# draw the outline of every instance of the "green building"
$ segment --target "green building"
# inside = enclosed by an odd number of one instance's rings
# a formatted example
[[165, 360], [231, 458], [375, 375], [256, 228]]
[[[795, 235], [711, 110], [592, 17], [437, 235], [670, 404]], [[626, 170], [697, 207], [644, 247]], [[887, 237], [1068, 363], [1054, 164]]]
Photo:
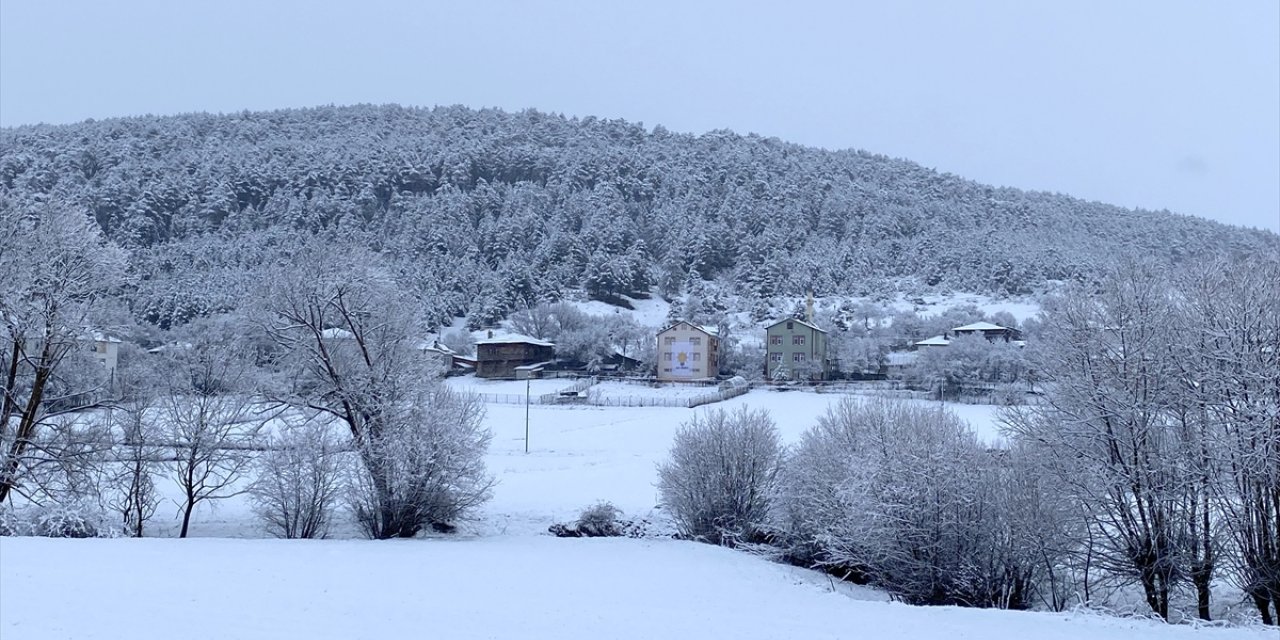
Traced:
[[831, 372], [827, 352], [827, 332], [808, 321], [789, 318], [777, 322], [766, 328], [766, 367], [765, 372], [767, 380], [827, 380]]

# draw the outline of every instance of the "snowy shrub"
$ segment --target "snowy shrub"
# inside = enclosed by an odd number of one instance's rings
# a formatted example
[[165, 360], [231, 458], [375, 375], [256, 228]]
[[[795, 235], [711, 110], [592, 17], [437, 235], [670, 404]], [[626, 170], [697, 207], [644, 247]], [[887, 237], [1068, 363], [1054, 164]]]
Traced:
[[676, 433], [669, 460], [659, 467], [659, 488], [663, 506], [668, 509], [681, 535], [687, 538], [731, 546], [739, 542], [758, 539], [765, 524], [783, 453], [775, 426], [767, 410], [752, 411], [744, 407], [732, 413], [717, 409], [696, 416]]
[[1033, 578], [1029, 556], [1022, 553], [1026, 523], [1010, 516], [1010, 499], [1019, 495], [1016, 475], [991, 473], [1005, 462], [982, 449], [967, 425], [948, 412], [896, 401], [861, 402], [846, 399], [829, 409], [788, 458], [780, 498], [793, 556], [809, 559], [813, 564], [876, 583], [904, 601], [919, 604], [946, 604], [1019, 608], [1028, 605]]
[[617, 537], [640, 538], [655, 536], [669, 537], [672, 533], [663, 529], [660, 522], [656, 525], [647, 518], [624, 518], [622, 511], [609, 502], [599, 502], [584, 509], [573, 523], [557, 523], [550, 526], [547, 530], [555, 536], [565, 538], [600, 537]]
[[0, 504], [0, 537], [24, 535], [24, 528], [17, 518], [12, 508], [7, 504]]
[[106, 522], [106, 518], [100, 510], [70, 506], [66, 507], [55, 507], [41, 512], [36, 523], [35, 535], [57, 538], [77, 538], [114, 537], [118, 535]]
[[549, 531], [558, 537], [615, 537], [625, 535], [625, 528], [631, 523], [621, 521], [622, 511], [609, 502], [600, 502], [584, 509], [577, 520], [570, 524], [554, 524], [549, 527]]
[[463, 517], [490, 497], [493, 481], [486, 471], [483, 458], [492, 435], [483, 425], [484, 409], [479, 399], [473, 395], [455, 392], [440, 384], [424, 391], [419, 399], [392, 418], [387, 417], [378, 434], [369, 433], [361, 445], [364, 467], [353, 473], [351, 503], [356, 520], [370, 538], [411, 537], [428, 527], [448, 530], [451, 523]]
[[614, 536], [621, 535], [621, 528], [618, 520], [623, 513], [610, 502], [600, 502], [583, 510], [577, 522], [578, 529], [590, 537]]
[[281, 432], [269, 441], [266, 449], [255, 461], [256, 479], [248, 491], [255, 511], [271, 535], [282, 538], [325, 538], [342, 487], [345, 452], [325, 424], [310, 423]]
[[7, 506], [0, 509], [0, 536], [35, 536], [57, 538], [78, 538], [117, 537], [122, 535], [118, 525], [100, 508], [90, 505], [72, 503], [67, 505], [31, 506], [21, 509], [16, 509]]

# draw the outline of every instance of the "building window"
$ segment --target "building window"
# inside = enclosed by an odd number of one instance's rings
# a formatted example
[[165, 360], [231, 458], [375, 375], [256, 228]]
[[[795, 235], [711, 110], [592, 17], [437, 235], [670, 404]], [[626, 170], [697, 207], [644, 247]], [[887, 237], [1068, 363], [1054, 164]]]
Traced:
[[664, 352], [664, 360], [667, 361], [671, 361], [672, 359], [672, 353], [670, 352]]
[[793, 345], [805, 345], [805, 336], [801, 335], [794, 335], [793, 338]]
[[787, 322], [786, 328], [788, 329], [786, 330], [793, 330], [793, 323], [791, 322]]
[[782, 345], [782, 336], [778, 335], [773, 335], [775, 336], [770, 336], [770, 345]]
[[806, 354], [802, 353], [793, 353], [793, 362], [806, 362]]
[[675, 337], [673, 336], [669, 336], [664, 338], [664, 344], [669, 345], [673, 345], [675, 341]]
[[701, 337], [692, 337], [689, 339], [689, 343], [694, 346], [701, 346]]
[[701, 353], [699, 352], [693, 352], [692, 357], [693, 361], [700, 361], [701, 359]]
[[780, 363], [783, 359], [783, 354], [780, 352], [774, 352], [770, 354], [770, 359], [774, 362]]
[[667, 367], [669, 368], [664, 368], [663, 371], [669, 373], [671, 372], [671, 368]]
[[693, 367], [693, 372], [697, 373], [702, 371], [701, 370], [701, 369], [696, 367], [694, 369]]

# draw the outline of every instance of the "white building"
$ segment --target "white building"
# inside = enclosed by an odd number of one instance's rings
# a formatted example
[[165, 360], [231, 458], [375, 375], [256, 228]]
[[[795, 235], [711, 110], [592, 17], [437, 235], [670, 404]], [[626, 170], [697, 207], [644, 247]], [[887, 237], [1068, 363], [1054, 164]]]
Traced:
[[716, 329], [694, 325], [683, 320], [657, 333], [657, 379], [661, 381], [685, 381], [714, 379], [718, 374], [718, 355], [719, 341]]

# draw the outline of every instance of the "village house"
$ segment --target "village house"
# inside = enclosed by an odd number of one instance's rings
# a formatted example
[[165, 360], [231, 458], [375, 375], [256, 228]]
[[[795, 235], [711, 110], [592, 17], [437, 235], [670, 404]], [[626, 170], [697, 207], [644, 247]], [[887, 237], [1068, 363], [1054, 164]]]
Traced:
[[944, 347], [950, 345], [950, 340], [945, 334], [943, 335], [934, 336], [914, 343], [917, 348], [922, 347]]
[[718, 358], [719, 340], [715, 329], [694, 325], [683, 320], [657, 333], [657, 379], [661, 381], [683, 381], [713, 379], [719, 374]]
[[971, 335], [980, 335], [990, 341], [1000, 341], [1009, 342], [1021, 340], [1021, 334], [1019, 330], [1002, 326], [987, 322], [977, 322], [952, 329], [952, 334], [957, 337]]
[[1021, 333], [1018, 329], [1009, 328], [987, 322], [978, 322], [954, 328], [946, 334], [931, 337], [914, 343], [915, 347], [943, 347], [948, 346], [953, 338], [965, 336], [979, 335], [991, 342], [1003, 341], [1012, 343], [1018, 346], [1026, 345], [1021, 339]]
[[477, 342], [476, 375], [482, 378], [525, 378], [533, 376], [543, 367], [553, 362], [555, 358], [553, 343], [526, 336], [512, 335], [497, 338], [491, 337]]
[[767, 379], [772, 380], [781, 378], [790, 379], [825, 380], [830, 377], [831, 369], [827, 353], [827, 332], [808, 321], [789, 318], [774, 323], [766, 328], [766, 348], [767, 352], [765, 374]]
[[446, 374], [454, 371], [457, 366], [455, 362], [456, 354], [448, 347], [438, 341], [425, 342], [419, 343], [419, 349], [428, 360], [433, 361], [440, 372]]
[[119, 350], [122, 340], [98, 331], [93, 331], [86, 337], [95, 358], [106, 370], [108, 378], [113, 380], [118, 364]]

